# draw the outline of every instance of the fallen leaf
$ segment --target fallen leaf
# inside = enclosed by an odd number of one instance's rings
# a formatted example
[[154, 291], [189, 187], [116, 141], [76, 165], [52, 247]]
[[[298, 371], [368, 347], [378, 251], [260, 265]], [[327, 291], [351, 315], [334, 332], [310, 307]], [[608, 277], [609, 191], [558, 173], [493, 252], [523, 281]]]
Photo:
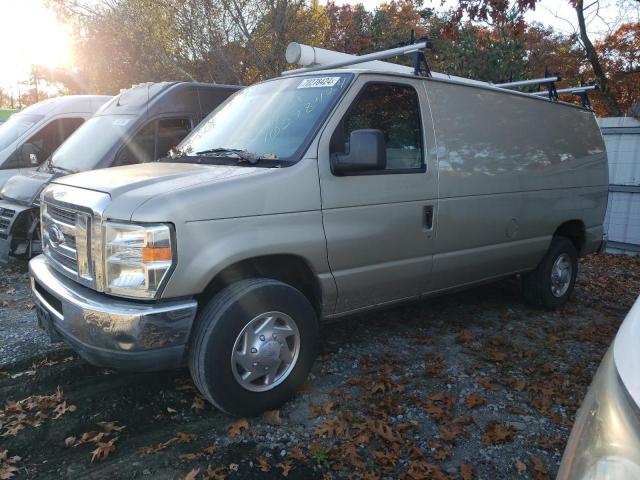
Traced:
[[292, 447], [294, 448], [290, 448], [288, 452], [291, 457], [297, 460], [303, 461], [306, 460], [306, 457], [303, 450], [299, 447]]
[[366, 463], [362, 460], [358, 453], [357, 448], [352, 444], [347, 444], [342, 450], [342, 457], [352, 466], [358, 469], [362, 469], [366, 467]]
[[259, 457], [256, 461], [256, 466], [263, 472], [269, 472], [271, 469], [271, 467], [267, 461], [264, 457]]
[[97, 423], [98, 427], [99, 426], [108, 434], [112, 433], [113, 431], [120, 432], [126, 428], [126, 426], [121, 426], [115, 425], [119, 422], [110, 422], [102, 421]]
[[119, 437], [115, 437], [107, 442], [97, 442], [97, 448], [91, 452], [92, 456], [91, 455], [91, 460], [92, 464], [95, 460], [104, 460], [116, 449], [115, 444]]
[[400, 440], [394, 435], [391, 427], [387, 424], [381, 421], [374, 421], [369, 423], [370, 427], [372, 431], [380, 437], [389, 442], [396, 442]]
[[267, 411], [263, 414], [262, 419], [263, 422], [269, 425], [275, 426], [279, 426], [283, 424], [283, 420], [281, 419], [279, 410], [270, 410], [272, 411]]
[[19, 469], [14, 465], [21, 460], [21, 457], [17, 456], [8, 457], [8, 452], [5, 448], [5, 450], [0, 450], [0, 480], [7, 480], [14, 477], [14, 475]]
[[188, 453], [184, 454], [180, 454], [178, 458], [182, 461], [191, 461], [199, 459], [201, 455], [200, 455], [196, 453]]
[[205, 403], [204, 396], [203, 398], [200, 394], [196, 395], [192, 403], [191, 408], [194, 412], [199, 413], [205, 410]]
[[498, 363], [502, 362], [507, 359], [508, 356], [507, 353], [499, 351], [493, 351], [489, 356], [490, 360]]
[[475, 339], [471, 331], [467, 329], [463, 329], [459, 334], [456, 339], [457, 342], [461, 344], [467, 343]]
[[485, 378], [483, 378], [476, 380], [477, 381], [475, 382], [481, 385], [488, 391], [493, 392], [497, 391], [497, 386], [494, 384], [489, 380]]
[[279, 463], [275, 466], [282, 469], [282, 474], [284, 477], [288, 477], [288, 475], [293, 468], [293, 464], [291, 461], [287, 461], [283, 463]]
[[178, 443], [189, 443], [196, 437], [194, 436], [196, 435], [183, 432], [178, 432], [175, 437]]
[[454, 441], [457, 437], [466, 435], [464, 430], [458, 426], [449, 427], [445, 426], [439, 426], [439, 434], [443, 441]]
[[72, 436], [68, 437], [67, 437], [64, 442], [66, 448], [72, 447], [76, 442], [76, 437]]
[[513, 438], [514, 434], [514, 429], [510, 426], [506, 426], [496, 421], [492, 421], [488, 426], [483, 436], [483, 441], [487, 444], [496, 444], [505, 443]]
[[522, 473], [526, 471], [527, 469], [527, 465], [521, 461], [519, 460], [518, 459], [515, 463], [515, 466], [518, 472]]
[[486, 399], [478, 394], [474, 393], [466, 397], [464, 401], [465, 405], [469, 408], [474, 408], [478, 406], [482, 405], [486, 403]]
[[230, 437], [236, 437], [240, 435], [243, 430], [249, 429], [249, 422], [245, 419], [241, 419], [229, 425], [227, 432]]
[[472, 480], [473, 478], [473, 469], [472, 465], [468, 464], [462, 464], [460, 467], [460, 473], [462, 480]]
[[530, 454], [529, 456], [531, 461], [533, 465], [533, 476], [535, 480], [545, 480], [549, 478], [544, 464], [540, 458], [534, 455]]
[[213, 469], [209, 463], [207, 468], [207, 472], [204, 476], [204, 480], [225, 480], [226, 476], [224, 472], [225, 472], [226, 468], [225, 466], [221, 466]]
[[444, 480], [448, 478], [438, 466], [422, 460], [412, 461], [406, 473], [408, 478], [415, 480], [422, 480], [426, 479], [435, 480]]
[[195, 468], [191, 470], [186, 476], [182, 477], [182, 480], [195, 480], [200, 471], [200, 469], [197, 469]]

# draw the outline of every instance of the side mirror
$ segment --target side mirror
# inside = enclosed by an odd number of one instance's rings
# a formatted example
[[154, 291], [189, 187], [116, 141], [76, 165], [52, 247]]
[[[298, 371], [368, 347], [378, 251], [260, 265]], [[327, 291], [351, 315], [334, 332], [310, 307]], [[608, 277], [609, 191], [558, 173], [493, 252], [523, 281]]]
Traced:
[[27, 166], [37, 166], [39, 163], [38, 154], [40, 150], [37, 146], [31, 143], [26, 143], [20, 148], [21, 156], [21, 161], [22, 165]]
[[384, 137], [382, 131], [374, 129], [364, 129], [351, 132], [348, 153], [336, 153], [331, 156], [331, 164], [333, 172], [337, 174], [377, 170], [382, 170], [386, 168], [386, 149]]

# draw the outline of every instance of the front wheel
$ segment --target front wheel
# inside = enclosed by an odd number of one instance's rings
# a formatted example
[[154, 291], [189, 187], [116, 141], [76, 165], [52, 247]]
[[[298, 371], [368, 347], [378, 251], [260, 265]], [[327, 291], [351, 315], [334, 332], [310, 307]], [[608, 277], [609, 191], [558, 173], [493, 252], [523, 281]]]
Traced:
[[288, 400], [305, 381], [317, 354], [318, 323], [315, 311], [305, 296], [295, 288], [276, 280], [258, 278], [240, 281], [224, 289], [209, 302], [198, 316], [194, 326], [189, 354], [189, 366], [194, 382], [202, 394], [219, 409], [231, 414], [250, 416], [276, 408]]
[[552, 310], [566, 304], [573, 290], [577, 276], [578, 262], [577, 252], [572, 242], [565, 237], [554, 237], [548, 251], [543, 259], [535, 270], [522, 275], [522, 288], [525, 299], [534, 306]]

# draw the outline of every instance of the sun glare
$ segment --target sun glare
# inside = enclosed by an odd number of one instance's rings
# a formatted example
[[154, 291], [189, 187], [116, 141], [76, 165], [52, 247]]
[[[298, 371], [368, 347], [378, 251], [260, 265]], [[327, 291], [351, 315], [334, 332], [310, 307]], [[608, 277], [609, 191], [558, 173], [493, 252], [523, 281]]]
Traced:
[[3, 25], [3, 40], [0, 49], [0, 64], [4, 65], [0, 71], [0, 86], [13, 84], [26, 79], [32, 65], [41, 65], [48, 68], [64, 67], [69, 66], [72, 60], [70, 37], [68, 30], [57, 19], [54, 13], [45, 7], [42, 0], [0, 0], [0, 18], [11, 19]]

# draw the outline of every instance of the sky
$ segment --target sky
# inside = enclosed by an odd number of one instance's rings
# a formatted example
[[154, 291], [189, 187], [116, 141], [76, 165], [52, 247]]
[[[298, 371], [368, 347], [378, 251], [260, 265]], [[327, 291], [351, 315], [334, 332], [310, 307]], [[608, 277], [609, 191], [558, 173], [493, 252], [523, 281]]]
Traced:
[[[50, 67], [64, 67], [72, 64], [69, 32], [57, 20], [53, 12], [47, 9], [43, 0], [0, 0], [0, 19], [12, 19], [2, 24], [2, 38], [0, 45], [0, 87], [16, 96], [28, 87], [17, 82], [27, 77], [31, 64], [38, 64]], [[572, 34], [575, 30], [575, 14], [566, 0], [541, 0], [535, 12], [527, 12], [526, 17], [528, 22], [536, 21], [553, 27], [559, 31]], [[616, 7], [617, 0], [603, 0], [601, 3], [610, 5], [600, 11], [600, 18], [592, 17], [589, 24], [590, 33], [595, 37], [602, 35], [607, 29], [607, 22], [615, 23], [620, 18], [620, 13]], [[424, 6], [444, 10], [456, 4], [456, 0], [444, 0], [444, 7], [441, 0], [424, 0]], [[384, 0], [335, 0], [339, 4], [348, 4], [363, 3], [368, 10], [372, 10]], [[637, 22], [640, 6], [633, 14]]]

